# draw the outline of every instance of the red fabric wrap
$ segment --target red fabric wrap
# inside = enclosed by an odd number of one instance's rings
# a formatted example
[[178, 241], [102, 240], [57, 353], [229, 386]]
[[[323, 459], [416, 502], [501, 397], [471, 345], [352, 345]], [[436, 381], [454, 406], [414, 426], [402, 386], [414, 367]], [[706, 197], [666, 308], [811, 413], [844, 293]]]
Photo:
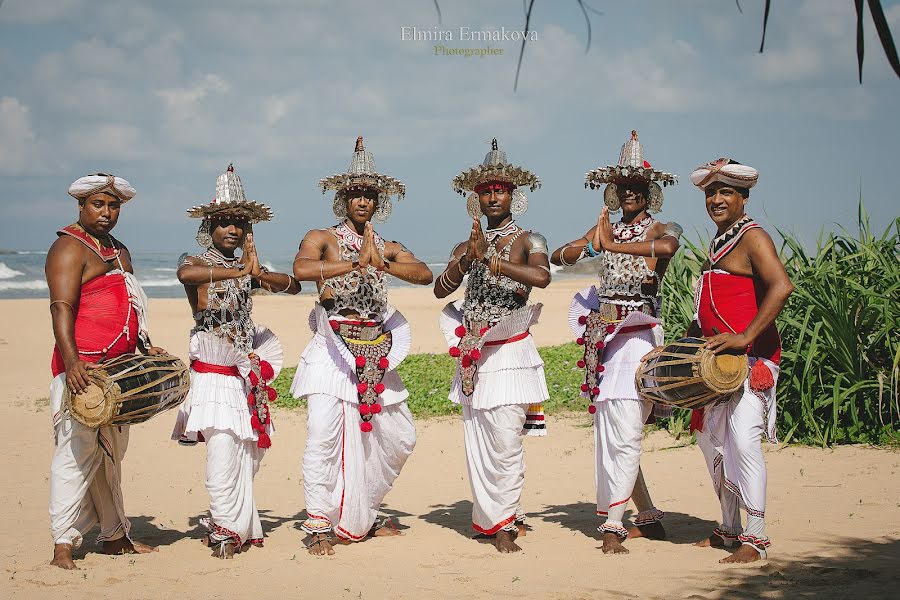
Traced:
[[95, 238], [87, 233], [80, 225], [76, 223], [65, 227], [57, 232], [58, 236], [67, 235], [73, 237], [89, 248], [103, 260], [107, 262], [114, 260], [118, 256], [119, 252], [118, 247], [123, 245], [110, 235], [109, 238], [113, 240], [114, 247], [110, 248], [104, 246]]
[[497, 180], [490, 180], [492, 181], [485, 182], [475, 186], [473, 191], [478, 194], [489, 191], [498, 190], [502, 190], [511, 191], [515, 189], [514, 185], [510, 183]]
[[509, 338], [501, 340], [490, 341], [484, 343], [484, 346], [495, 346], [504, 345], [510, 343], [516, 342], [524, 339], [530, 335], [530, 331], [525, 331]]
[[[710, 337], [714, 335], [713, 327], [721, 333], [735, 332], [742, 333], [758, 313], [758, 300], [753, 278], [714, 271], [706, 271], [702, 278], [698, 309], [699, 322], [703, 336]], [[759, 335], [750, 347], [748, 353], [752, 356], [768, 359], [776, 364], [780, 364], [781, 350], [780, 336], [774, 323]]]
[[[124, 277], [120, 274], [98, 276], [82, 285], [74, 324], [75, 342], [81, 359], [87, 362], [95, 363], [124, 354], [136, 352], [138, 332], [138, 319], [135, 309], [131, 304]], [[60, 350], [55, 345], [51, 365], [52, 373], [54, 377], [66, 370]], [[125, 327], [127, 321], [128, 333], [122, 336], [103, 354], [83, 354], [83, 352], [99, 352], [112, 343]]]
[[211, 373], [242, 378], [239, 370], [237, 366], [226, 366], [209, 363], [197, 360], [192, 360], [190, 364], [190, 369], [198, 373]]

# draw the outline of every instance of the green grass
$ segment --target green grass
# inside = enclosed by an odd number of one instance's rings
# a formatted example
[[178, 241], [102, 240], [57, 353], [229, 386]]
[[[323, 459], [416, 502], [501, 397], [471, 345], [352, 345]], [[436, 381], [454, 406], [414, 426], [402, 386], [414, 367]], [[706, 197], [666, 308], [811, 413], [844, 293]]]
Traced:
[[[815, 254], [808, 254], [796, 238], [782, 231], [781, 257], [796, 289], [777, 321], [784, 345], [777, 393], [779, 437], [782, 441], [821, 445], [840, 443], [898, 444], [900, 416], [900, 238], [900, 217], [895, 218], [880, 235], [872, 232], [867, 214], [859, 203], [858, 230], [820, 236]], [[398, 369], [410, 393], [409, 406], [415, 416], [458, 414], [459, 409], [447, 400], [455, 363], [447, 354], [409, 356]], [[670, 265], [664, 281], [662, 317], [669, 340], [682, 336], [693, 315], [693, 288], [705, 256], [706, 242], [685, 240]], [[579, 346], [572, 343], [541, 349], [551, 399], [544, 406], [548, 413], [584, 410], [586, 403], [579, 395], [581, 372], [574, 366], [581, 354]], [[292, 398], [288, 391], [295, 369], [285, 369], [275, 383], [280, 406], [295, 407], [303, 403]], [[674, 416], [657, 424], [677, 436], [686, 434], [690, 411], [677, 410]]]
[[[460, 408], [449, 401], [448, 396], [456, 361], [446, 354], [416, 354], [408, 357], [401, 364], [398, 371], [410, 394], [408, 404], [413, 414], [418, 417], [460, 414]], [[545, 405], [545, 412], [553, 412], [581, 410], [587, 407], [586, 401], [578, 396], [582, 375], [575, 365], [581, 354], [581, 348], [573, 343], [543, 348], [538, 350], [544, 360], [547, 382], [551, 398]], [[273, 384], [279, 395], [277, 406], [291, 408], [305, 405], [305, 401], [292, 398], [289, 390], [296, 368], [285, 368]]]

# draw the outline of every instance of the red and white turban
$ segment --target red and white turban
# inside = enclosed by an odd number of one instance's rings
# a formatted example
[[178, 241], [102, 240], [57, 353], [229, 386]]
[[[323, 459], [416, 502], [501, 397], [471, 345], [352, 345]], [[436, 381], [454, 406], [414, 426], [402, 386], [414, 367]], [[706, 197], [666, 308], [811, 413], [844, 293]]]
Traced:
[[715, 161], [710, 162], [696, 168], [690, 175], [691, 182], [702, 189], [714, 182], [721, 182], [733, 187], [746, 188], [751, 188], [757, 183], [759, 175], [758, 171], [750, 166], [744, 165], [727, 158], [720, 158]]
[[136, 191], [128, 181], [120, 177], [103, 173], [97, 173], [76, 179], [69, 187], [68, 192], [72, 197], [80, 200], [97, 193], [109, 193], [125, 203], [136, 195]]

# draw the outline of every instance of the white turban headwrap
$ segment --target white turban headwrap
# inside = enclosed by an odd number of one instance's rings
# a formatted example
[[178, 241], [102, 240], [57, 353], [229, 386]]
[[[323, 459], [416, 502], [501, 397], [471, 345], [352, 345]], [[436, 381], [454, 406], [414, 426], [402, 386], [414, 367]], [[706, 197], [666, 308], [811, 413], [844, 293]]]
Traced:
[[695, 169], [690, 176], [691, 182], [702, 189], [714, 182], [721, 182], [733, 187], [751, 188], [757, 183], [759, 174], [757, 170], [749, 166], [738, 163], [727, 158], [720, 158], [715, 161], [707, 163]]
[[102, 173], [97, 173], [76, 179], [69, 187], [68, 192], [72, 197], [80, 200], [88, 197], [94, 194], [103, 192], [111, 194], [118, 198], [124, 203], [135, 196], [136, 191], [128, 181], [120, 177], [115, 176]]

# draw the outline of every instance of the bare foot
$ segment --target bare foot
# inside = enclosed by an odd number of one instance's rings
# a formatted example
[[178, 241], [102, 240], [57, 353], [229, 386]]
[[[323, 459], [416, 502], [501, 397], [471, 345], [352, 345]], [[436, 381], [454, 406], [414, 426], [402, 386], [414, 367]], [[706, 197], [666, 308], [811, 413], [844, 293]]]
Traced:
[[512, 553], [522, 551], [522, 548], [515, 543], [518, 534], [503, 530], [499, 530], [496, 534], [494, 541], [494, 545], [500, 553]]
[[666, 532], [661, 522], [657, 522], [649, 523], [644, 525], [634, 526], [628, 529], [627, 539], [644, 538], [658, 540], [666, 540]]
[[211, 556], [216, 558], [225, 559], [233, 559], [235, 554], [239, 553], [240, 551], [233, 539], [221, 542], [217, 542], [213, 544], [213, 550]]
[[129, 540], [126, 535], [116, 540], [106, 541], [101, 544], [101, 553], [112, 555], [119, 554], [145, 554], [158, 551], [159, 548], [148, 546], [140, 542]]
[[602, 541], [603, 543], [601, 549], [604, 554], [626, 554], [630, 552], [622, 545], [620, 537], [616, 534], [611, 532], [604, 532], [602, 536]]
[[54, 544], [54, 554], [50, 564], [66, 570], [73, 570], [78, 569], [74, 562], [72, 557], [73, 547], [71, 544]]
[[736, 550], [729, 556], [720, 560], [719, 563], [725, 564], [728, 563], [747, 563], [754, 562], [761, 559], [761, 555], [757, 549], [751, 545], [747, 544], [741, 544], [737, 550]]
[[525, 537], [527, 534], [527, 528], [525, 524], [523, 523], [519, 523], [517, 524], [518, 532], [518, 537]]
[[696, 547], [705, 547], [722, 548], [731, 547], [731, 542], [726, 546], [725, 540], [716, 534], [711, 534], [710, 536], [692, 544]]
[[392, 520], [389, 517], [382, 522], [376, 523], [371, 532], [370, 535], [374, 537], [389, 537], [402, 535], [402, 532], [395, 527]]
[[335, 554], [334, 549], [327, 535], [323, 534], [313, 534], [307, 546], [308, 553], [311, 555], [320, 556], [333, 555]]

